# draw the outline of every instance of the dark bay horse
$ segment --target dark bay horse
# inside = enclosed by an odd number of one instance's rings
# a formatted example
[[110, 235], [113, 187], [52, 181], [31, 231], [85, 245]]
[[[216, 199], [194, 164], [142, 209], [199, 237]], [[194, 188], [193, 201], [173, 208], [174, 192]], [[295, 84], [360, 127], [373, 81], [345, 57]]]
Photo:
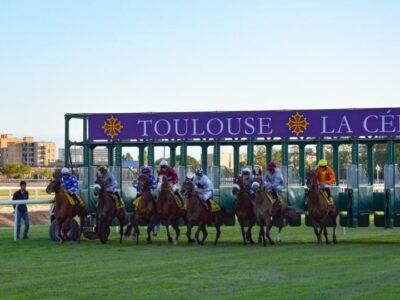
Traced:
[[134, 225], [136, 236], [136, 243], [139, 244], [139, 233], [140, 235], [139, 226], [141, 224], [146, 224], [148, 237], [147, 238], [147, 243], [151, 244], [151, 234], [157, 222], [157, 215], [156, 202], [151, 194], [151, 190], [149, 178], [145, 175], [141, 175], [138, 179], [138, 188], [141, 192], [141, 198], [137, 207], [136, 207], [134, 219], [133, 223]]
[[124, 220], [125, 222], [125, 208], [116, 208], [116, 203], [113, 196], [113, 193], [107, 191], [107, 184], [105, 179], [98, 173], [96, 177], [95, 184], [95, 190], [94, 192], [97, 197], [98, 194], [98, 200], [96, 214], [96, 231], [100, 239], [101, 243], [106, 244], [110, 233], [110, 227], [114, 218], [116, 218], [119, 220], [120, 228], [120, 243], [122, 243]]
[[73, 205], [70, 202], [66, 195], [61, 183], [61, 179], [62, 175], [60, 170], [56, 170], [53, 174], [53, 179], [46, 188], [46, 192], [50, 195], [53, 191], [55, 194], [55, 218], [57, 222], [58, 228], [58, 237], [63, 244], [68, 238], [69, 225], [72, 219], [76, 216], [78, 216], [80, 220], [80, 231], [79, 236], [77, 242], [80, 243], [81, 236], [83, 231], [84, 220], [86, 215], [86, 211], [84, 207], [77, 208]]
[[[322, 243], [321, 234], [324, 233], [325, 238], [327, 245], [329, 242], [327, 231], [327, 220], [330, 219], [333, 227], [333, 243], [337, 243], [336, 235], [336, 231], [338, 211], [335, 205], [328, 205], [327, 201], [323, 195], [324, 189], [323, 185], [317, 184], [317, 176], [315, 171], [309, 170], [307, 174], [307, 180], [306, 184], [309, 189], [308, 198], [308, 212], [313, 221], [314, 232], [317, 238], [318, 243]], [[319, 226], [319, 232], [317, 227]]]
[[[252, 227], [256, 224], [256, 218], [250, 196], [248, 192], [246, 192], [244, 180], [241, 174], [234, 179], [233, 184], [232, 193], [235, 197], [236, 195], [235, 213], [239, 222], [241, 229], [243, 240], [244, 245], [247, 245], [248, 241], [249, 243], [254, 244], [252, 237], [251, 232]], [[247, 231], [245, 233], [245, 227], [247, 227]]]
[[[186, 213], [185, 210], [180, 209], [176, 203], [174, 198], [173, 193], [167, 178], [165, 175], [160, 175], [158, 178], [158, 186], [159, 196], [157, 200], [157, 215], [160, 221], [164, 221], [167, 230], [168, 242], [176, 244], [180, 235], [180, 230], [178, 224], [180, 218], [185, 216]], [[173, 227], [176, 233], [175, 241], [172, 238], [169, 229], [169, 224]]]
[[[187, 231], [186, 235], [189, 243], [197, 242], [198, 244], [203, 245], [208, 235], [207, 228], [206, 230], [207, 224], [213, 224], [216, 229], [216, 238], [213, 245], [217, 245], [221, 232], [220, 228], [223, 224], [225, 216], [225, 211], [222, 207], [220, 211], [209, 213], [207, 208], [194, 189], [193, 178], [189, 178], [187, 177], [183, 183], [181, 191], [182, 195], [186, 198], [187, 208], [186, 218], [187, 220]], [[194, 226], [199, 226], [195, 235], [195, 239], [191, 239], [191, 231]], [[202, 240], [199, 239], [199, 232], [201, 231], [203, 235]]]

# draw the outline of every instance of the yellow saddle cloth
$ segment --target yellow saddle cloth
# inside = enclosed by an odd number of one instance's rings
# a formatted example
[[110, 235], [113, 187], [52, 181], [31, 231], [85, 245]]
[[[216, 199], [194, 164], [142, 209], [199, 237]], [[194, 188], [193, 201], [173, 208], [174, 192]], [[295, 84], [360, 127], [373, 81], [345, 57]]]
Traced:
[[135, 208], [138, 207], [139, 204], [142, 198], [142, 196], [139, 196], [133, 201], [133, 205]]
[[[332, 206], [333, 205], [335, 204], [334, 200], [332, 196], [328, 198], [328, 195], [326, 191], [321, 191], [321, 193], [326, 201], [328, 205]], [[309, 197], [307, 195], [305, 202], [306, 206], [308, 203]]]
[[[277, 202], [275, 198], [267, 192], [268, 191], [264, 189], [264, 193], [267, 198], [271, 203], [271, 204], [275, 205], [276, 201]], [[278, 193], [278, 197], [279, 201], [278, 206], [280, 206], [284, 204], [286, 204], [286, 202], [284, 198]]]
[[221, 206], [215, 201], [211, 199], [210, 198], [211, 210], [213, 212], [217, 212], [221, 210]]
[[[66, 196], [70, 204], [74, 206], [76, 205], [80, 205], [80, 203], [73, 198], [68, 192], [65, 192], [65, 196]], [[86, 206], [85, 203], [82, 198], [78, 195], [76, 195], [80, 200], [80, 202], [84, 205], [82, 206]]]
[[119, 201], [117, 196], [113, 194], [112, 197], [114, 199], [115, 203], [117, 209], [122, 208], [126, 207], [125, 206], [124, 202], [122, 198], [120, 198], [120, 201]]
[[324, 190], [323, 192], [322, 190], [322, 195], [323, 195], [325, 200], [326, 200], [328, 205], [333, 205], [335, 204], [334, 201], [333, 197], [328, 197], [328, 193]]
[[170, 192], [173, 197], [174, 197], [176, 204], [177, 205], [179, 209], [186, 210], [187, 210], [187, 208], [186, 204], [182, 204], [181, 200], [180, 200], [176, 194], [171, 191]]

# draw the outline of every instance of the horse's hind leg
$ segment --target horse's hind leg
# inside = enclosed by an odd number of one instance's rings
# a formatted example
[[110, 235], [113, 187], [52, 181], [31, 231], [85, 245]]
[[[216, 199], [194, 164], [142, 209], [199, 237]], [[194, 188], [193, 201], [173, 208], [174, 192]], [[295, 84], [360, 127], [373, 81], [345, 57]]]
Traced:
[[168, 223], [164, 226], [166, 227], [168, 242], [171, 243], [173, 242], [173, 240], [170, 234], [169, 225], [169, 223]]
[[220, 226], [221, 228], [220, 224], [215, 224], [216, 232], [216, 238], [214, 244], [216, 246], [220, 237], [221, 233]]
[[[273, 225], [273, 223], [271, 219], [269, 217], [266, 221], [266, 236], [268, 240], [271, 245], [273, 245], [276, 243], [271, 239], [270, 235], [270, 231]], [[264, 238], [265, 240], [265, 235]]]
[[208, 232], [206, 228], [206, 224], [205, 223], [201, 226], [202, 234], [203, 232], [203, 237], [201, 241], [199, 243], [200, 245], [204, 245], [206, 239], [208, 235]]
[[125, 238], [126, 237], [129, 237], [131, 235], [133, 227], [134, 221], [134, 213], [136, 212], [132, 212], [130, 220], [130, 224], [128, 224], [124, 233]]
[[321, 239], [320, 234], [316, 225], [314, 225], [314, 232], [316, 236], [317, 240], [317, 244], [318, 243], [322, 242], [320, 241]]
[[262, 237], [262, 242], [264, 246], [267, 246], [267, 244], [265, 236], [264, 225], [260, 225], [260, 234]]
[[134, 234], [135, 232], [134, 236], [136, 239], [136, 243], [138, 246], [139, 242], [139, 238], [140, 232], [139, 227], [139, 223], [136, 219], [135, 221], [134, 226]]
[[125, 213], [121, 213], [120, 218], [119, 216], [120, 230], [120, 243], [122, 243], [123, 237], [124, 230], [123, 232], [125, 217]]
[[330, 244], [328, 237], [327, 229], [326, 225], [323, 230], [324, 235], [326, 242], [326, 244]]
[[62, 225], [64, 224], [60, 221], [56, 221], [58, 222], [57, 226], [58, 224], [58, 235], [57, 235], [59, 239], [60, 243], [64, 243], [64, 238], [62, 233], [63, 227]]
[[245, 226], [241, 226], [241, 231], [243, 239], [244, 246], [245, 245], [247, 245], [247, 241], [245, 232], [244, 227]]
[[176, 238], [175, 236], [174, 244], [176, 245], [180, 235], [180, 230], [178, 224], [177, 225], [178, 221], [176, 219], [172, 224], [172, 226], [174, 229], [176, 233]]
[[333, 237], [332, 235], [333, 243], [336, 244], [337, 244], [336, 234], [337, 222], [337, 213], [336, 213], [334, 214], [333, 214], [331, 218], [332, 218], [333, 230]]

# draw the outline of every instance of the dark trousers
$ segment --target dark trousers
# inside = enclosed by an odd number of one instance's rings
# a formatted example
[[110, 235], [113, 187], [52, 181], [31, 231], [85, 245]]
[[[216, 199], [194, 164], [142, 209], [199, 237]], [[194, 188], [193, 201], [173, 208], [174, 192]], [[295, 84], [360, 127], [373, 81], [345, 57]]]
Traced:
[[18, 212], [17, 219], [17, 239], [19, 239], [21, 226], [21, 219], [23, 219], [25, 225], [24, 230], [24, 237], [26, 237], [28, 236], [29, 226], [30, 226], [29, 221], [29, 216], [27, 211], [25, 212]]

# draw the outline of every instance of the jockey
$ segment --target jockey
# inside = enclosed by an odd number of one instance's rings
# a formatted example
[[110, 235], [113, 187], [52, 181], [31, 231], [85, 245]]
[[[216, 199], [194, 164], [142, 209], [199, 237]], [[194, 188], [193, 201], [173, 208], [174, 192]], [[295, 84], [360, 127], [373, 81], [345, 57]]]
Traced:
[[62, 176], [61, 183], [63, 187], [63, 189], [75, 200], [77, 207], [78, 205], [81, 207], [85, 207], [85, 205], [84, 201], [80, 198], [78, 194], [80, 189], [78, 181], [76, 176], [69, 171], [69, 169], [64, 167], [61, 171]]
[[178, 185], [178, 176], [174, 169], [172, 167], [168, 166], [168, 164], [166, 160], [162, 160], [160, 163], [158, 173], [159, 176], [162, 175], [166, 176], [173, 192], [178, 198], [181, 201], [182, 207], [184, 204], [183, 200], [179, 192]]
[[318, 168], [316, 169], [317, 179], [317, 183], [323, 185], [326, 192], [328, 196], [329, 201], [330, 201], [332, 205], [334, 203], [332, 197], [331, 199], [331, 194], [329, 186], [335, 184], [336, 180], [336, 176], [332, 168], [327, 165], [327, 160], [325, 159], [320, 159], [318, 163]]
[[255, 190], [253, 190], [257, 187], [254, 185], [253, 186], [254, 181], [254, 177], [250, 168], [248, 167], [244, 167], [241, 172], [241, 174], [243, 178], [245, 191], [248, 192], [251, 197], [255, 197]]
[[[149, 166], [143, 166], [143, 167], [140, 174], [145, 175], [149, 178], [150, 186], [150, 191], [152, 196], [154, 197], [156, 196], [157, 182], [154, 176], [151, 174], [151, 170]], [[143, 192], [139, 190], [139, 184], [138, 180], [135, 180], [133, 184], [133, 186], [137, 191], [137, 196], [138, 198], [141, 194]]]
[[270, 161], [267, 165], [267, 171], [263, 179], [263, 181], [264, 185], [267, 190], [271, 190], [273, 196], [278, 202], [280, 197], [277, 195], [281, 194], [283, 189], [284, 189], [284, 185], [282, 173], [276, 168], [276, 164], [272, 161]]
[[205, 174], [202, 168], [196, 168], [195, 171], [195, 176], [193, 180], [193, 184], [198, 187], [197, 188], [198, 195], [200, 199], [201, 200], [206, 202], [209, 212], [211, 212], [211, 204], [210, 200], [212, 196], [213, 188], [213, 184]]
[[118, 186], [118, 183], [116, 179], [112, 173], [108, 172], [108, 168], [105, 166], [101, 166], [99, 169], [99, 171], [102, 177], [106, 182], [106, 183], [107, 184], [106, 191], [111, 193], [115, 195], [119, 204], [119, 206], [123, 206], [123, 204], [119, 194], [117, 190]]

